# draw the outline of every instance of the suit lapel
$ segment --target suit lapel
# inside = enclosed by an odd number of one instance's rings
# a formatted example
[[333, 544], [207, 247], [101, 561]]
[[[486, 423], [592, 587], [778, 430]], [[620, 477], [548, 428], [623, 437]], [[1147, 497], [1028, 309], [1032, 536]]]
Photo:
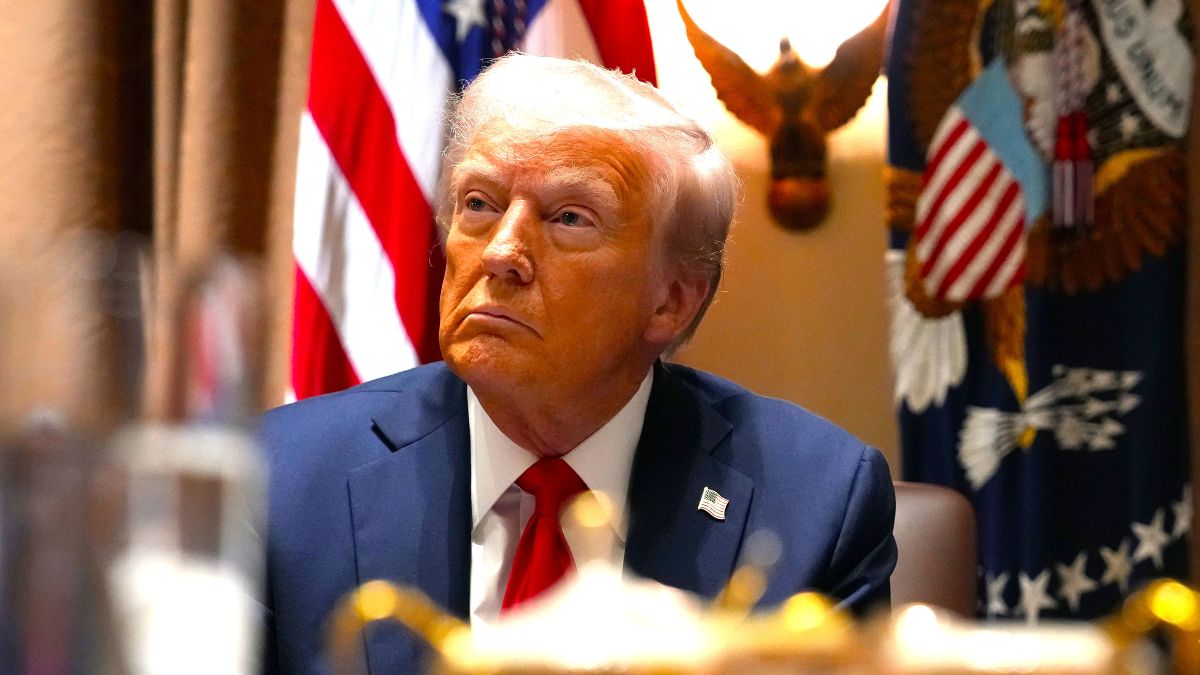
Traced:
[[[753, 490], [753, 482], [714, 457], [731, 442], [732, 425], [660, 363], [656, 366], [655, 379], [631, 475], [629, 491], [629, 524], [625, 562], [628, 569], [642, 576], [712, 599], [723, 587], [735, 566]], [[707, 486], [729, 500], [725, 521], [720, 521], [697, 509], [702, 492]]]
[[[373, 419], [375, 433], [391, 452], [385, 456], [351, 471], [348, 477], [358, 583], [384, 578], [422, 591], [437, 605], [465, 620], [469, 607], [470, 537], [471, 528], [469, 434], [465, 404], [465, 386], [451, 375], [444, 393], [452, 404], [446, 407], [430, 396], [417, 404], [427, 410], [390, 411]], [[405, 672], [412, 669], [425, 646], [404, 629], [393, 626], [373, 626], [368, 632], [368, 656], [372, 672]], [[414, 418], [436, 426], [414, 440]]]

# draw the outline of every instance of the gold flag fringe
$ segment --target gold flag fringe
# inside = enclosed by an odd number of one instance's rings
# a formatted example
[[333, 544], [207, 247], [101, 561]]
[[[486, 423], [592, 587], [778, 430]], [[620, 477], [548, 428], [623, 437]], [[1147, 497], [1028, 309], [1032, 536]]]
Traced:
[[912, 117], [915, 135], [923, 150], [927, 150], [937, 128], [946, 112], [982, 69], [976, 49], [980, 21], [989, 2], [977, 0], [923, 0], [915, 9], [912, 37], [908, 50], [910, 113]]
[[885, 165], [883, 174], [887, 190], [885, 209], [885, 222], [888, 228], [906, 232], [912, 232], [915, 219], [915, 206], [923, 185], [923, 173]]
[[1027, 260], [1029, 283], [1071, 295], [1100, 288], [1104, 284], [1118, 281], [1140, 268], [1145, 255], [1163, 256], [1169, 245], [1181, 239], [1186, 217], [1186, 172], [1182, 153], [1177, 148], [1138, 150], [1119, 153], [1105, 162], [1097, 173], [1096, 184], [1095, 223], [1079, 235], [1053, 231], [1048, 218], [1041, 218], [1029, 234]]

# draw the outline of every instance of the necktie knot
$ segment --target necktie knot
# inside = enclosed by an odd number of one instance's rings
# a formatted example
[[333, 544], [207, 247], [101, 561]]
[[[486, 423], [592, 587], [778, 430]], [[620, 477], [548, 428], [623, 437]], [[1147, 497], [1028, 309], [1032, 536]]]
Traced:
[[533, 495], [535, 499], [535, 512], [541, 516], [547, 516], [557, 519], [565, 503], [588, 488], [574, 470], [562, 458], [549, 458], [537, 461], [517, 479], [516, 484], [523, 490]]

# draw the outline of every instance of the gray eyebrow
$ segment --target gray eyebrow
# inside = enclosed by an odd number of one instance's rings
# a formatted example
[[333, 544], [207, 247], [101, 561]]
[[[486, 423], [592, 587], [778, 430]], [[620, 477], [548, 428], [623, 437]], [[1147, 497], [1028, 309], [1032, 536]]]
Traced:
[[583, 191], [590, 198], [596, 201], [598, 206], [614, 213], [618, 213], [621, 205], [614, 188], [610, 183], [599, 176], [595, 171], [577, 167], [555, 167], [550, 173], [546, 185], [551, 190], [573, 189]]
[[503, 183], [501, 170], [492, 163], [472, 158], [468, 158], [460, 162], [453, 170], [451, 174], [451, 186], [456, 188], [462, 176], [467, 175], [473, 175], [498, 185]]

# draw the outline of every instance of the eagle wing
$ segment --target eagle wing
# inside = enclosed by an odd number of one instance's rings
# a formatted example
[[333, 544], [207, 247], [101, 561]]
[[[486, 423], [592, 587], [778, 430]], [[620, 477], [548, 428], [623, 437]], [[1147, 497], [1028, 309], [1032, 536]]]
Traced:
[[814, 92], [810, 110], [820, 127], [827, 131], [831, 131], [849, 122], [857, 113], [866, 101], [883, 65], [886, 34], [890, 3], [887, 3], [877, 19], [840, 45], [831, 63], [815, 77]]
[[780, 124], [782, 114], [775, 96], [765, 79], [746, 64], [740, 57], [698, 27], [683, 5], [683, 0], [677, 0], [677, 6], [684, 23], [687, 36], [698, 59], [709, 74], [718, 96], [730, 112], [765, 136], [771, 137]]

